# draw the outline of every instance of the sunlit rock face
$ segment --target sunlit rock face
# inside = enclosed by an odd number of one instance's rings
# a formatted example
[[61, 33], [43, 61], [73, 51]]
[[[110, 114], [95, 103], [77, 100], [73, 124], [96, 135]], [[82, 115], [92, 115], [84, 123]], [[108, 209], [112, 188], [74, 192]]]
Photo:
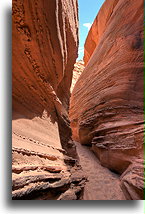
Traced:
[[[71, 121], [71, 126], [73, 130], [73, 138], [83, 144], [91, 145], [94, 152], [100, 160], [102, 165], [121, 174], [126, 170], [131, 163], [135, 167], [138, 162], [143, 166], [143, 125], [144, 121], [143, 112], [143, 0], [139, 1], [129, 0], [131, 1], [121, 0], [106, 0], [95, 20], [86, 39], [84, 60], [86, 65], [84, 71], [77, 82], [72, 92], [69, 117]], [[127, 198], [132, 199], [138, 199], [143, 197], [143, 170], [133, 172], [134, 168], [132, 166], [130, 176], [132, 177], [127, 177], [127, 171], [122, 180], [122, 185]], [[124, 183], [126, 178], [127, 184]], [[142, 179], [136, 179], [140, 177]]]
[[73, 74], [71, 87], [70, 91], [72, 92], [75, 85], [83, 71], [85, 67], [84, 66], [84, 61], [82, 60], [77, 61], [74, 65]]
[[78, 183], [82, 180], [82, 176], [78, 172], [75, 159], [77, 156], [74, 144], [71, 138], [71, 132], [67, 113], [69, 104], [70, 90], [73, 68], [76, 61], [78, 49], [78, 5], [77, 0], [69, 0], [65, 1], [61, 0], [13, 0], [13, 24], [12, 28], [13, 44], [12, 52], [13, 56], [13, 73], [12, 77], [13, 85], [12, 93], [13, 99], [13, 119], [12, 123], [13, 139], [12, 147], [13, 159], [12, 167], [13, 175], [13, 193], [12, 195], [13, 199], [54, 199], [58, 200], [69, 199], [77, 199], [81, 192], [83, 183], [77, 187], [75, 183], [76, 179]]
[[64, 1], [38, 0], [30, 1], [14, 0], [13, 3], [13, 100], [14, 108], [17, 108], [17, 103], [24, 104], [30, 111], [38, 113], [42, 115], [43, 110], [46, 109], [49, 114], [53, 114], [54, 108], [53, 100], [55, 96], [62, 102], [66, 110], [68, 107], [73, 67], [77, 57], [78, 41], [78, 14], [77, 1], [75, 0]]

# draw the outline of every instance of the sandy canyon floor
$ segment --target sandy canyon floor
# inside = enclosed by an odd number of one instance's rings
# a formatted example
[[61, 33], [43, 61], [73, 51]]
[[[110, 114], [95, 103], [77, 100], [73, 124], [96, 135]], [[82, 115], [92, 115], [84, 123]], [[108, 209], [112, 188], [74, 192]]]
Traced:
[[122, 191], [119, 184], [119, 176], [112, 172], [106, 168], [100, 165], [100, 163], [96, 156], [93, 153], [88, 146], [82, 146], [79, 142], [75, 142], [77, 149], [78, 154], [80, 159], [80, 163], [86, 176], [88, 181], [86, 183], [84, 190], [83, 200], [126, 200]]

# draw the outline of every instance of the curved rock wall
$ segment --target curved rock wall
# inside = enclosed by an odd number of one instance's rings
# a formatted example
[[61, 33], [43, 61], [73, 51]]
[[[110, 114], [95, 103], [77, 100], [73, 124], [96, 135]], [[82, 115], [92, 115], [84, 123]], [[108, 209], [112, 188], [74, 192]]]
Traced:
[[13, 0], [13, 24], [12, 28], [13, 38], [12, 58], [13, 64], [13, 88], [12, 92], [13, 100], [13, 118], [12, 125], [13, 137], [12, 150], [13, 156], [12, 163], [13, 178], [12, 195], [13, 199], [54, 199], [59, 200], [68, 199], [78, 199], [83, 186], [76, 186], [75, 181], [78, 183], [82, 180], [82, 176], [78, 172], [75, 158], [77, 157], [75, 147], [71, 138], [71, 132], [67, 113], [68, 109], [73, 67], [77, 57], [78, 45], [78, 9], [77, 0], [70, 0], [66, 1], [60, 0]]
[[93, 23], [89, 32], [87, 38], [85, 42], [84, 49], [84, 59], [85, 65], [87, 64], [91, 56], [99, 42], [102, 36], [102, 35], [106, 29], [106, 27], [110, 19], [110, 17], [113, 12], [113, 11], [119, 0], [112, 0], [111, 3], [108, 1], [105, 2], [102, 7]]
[[18, 103], [25, 105], [31, 112], [32, 109], [37, 113], [41, 114], [45, 108], [50, 114], [53, 114], [54, 106], [52, 101], [55, 96], [54, 91], [66, 110], [68, 107], [73, 66], [77, 58], [78, 38], [78, 25], [77, 2], [76, 0], [64, 1], [52, 0], [36, 0], [32, 2], [27, 0], [26, 1], [20, 0], [14, 0], [13, 3], [13, 101], [14, 109], [17, 108]]
[[[70, 113], [71, 126], [73, 131], [73, 138], [83, 144], [91, 145], [93, 150], [103, 165], [121, 174], [126, 170], [130, 164], [134, 164], [139, 161], [143, 165], [143, 126], [144, 122], [143, 109], [143, 0], [139, 1], [129, 0], [120, 0], [114, 1], [110, 0], [106, 0], [92, 26], [88, 35], [85, 45], [85, 54], [84, 58], [86, 66], [84, 71], [75, 85], [71, 98]], [[135, 195], [132, 190], [125, 196], [129, 199], [136, 199], [142, 198], [143, 188], [143, 170], [134, 170], [133, 175], [136, 178], [133, 189], [137, 192], [140, 188], [139, 194]], [[128, 186], [125, 187], [127, 193], [129, 185], [132, 186], [132, 177], [127, 177]]]

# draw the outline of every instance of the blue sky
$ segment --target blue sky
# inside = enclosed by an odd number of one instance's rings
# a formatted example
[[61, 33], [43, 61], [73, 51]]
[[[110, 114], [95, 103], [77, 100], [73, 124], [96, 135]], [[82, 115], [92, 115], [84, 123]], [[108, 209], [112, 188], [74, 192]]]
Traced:
[[79, 55], [78, 60], [83, 59], [84, 51], [84, 45], [89, 29], [95, 18], [98, 13], [99, 10], [102, 5], [105, 1], [106, 0], [78, 0], [79, 6]]

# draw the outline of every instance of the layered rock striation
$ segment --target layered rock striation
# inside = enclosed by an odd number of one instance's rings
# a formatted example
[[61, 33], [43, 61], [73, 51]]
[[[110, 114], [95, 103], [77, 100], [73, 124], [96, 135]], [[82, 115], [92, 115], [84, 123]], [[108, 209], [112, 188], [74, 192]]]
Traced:
[[70, 0], [66, 1], [60, 0], [36, 0], [32, 1], [26, 0], [13, 0], [12, 17], [12, 44], [13, 42], [12, 53], [13, 57], [12, 59], [13, 73], [12, 77], [13, 85], [12, 93], [13, 103], [13, 113], [12, 130], [13, 134], [12, 151], [12, 199], [43, 199], [68, 200], [72, 199], [76, 200], [80, 198], [83, 186], [83, 176], [77, 161], [77, 156], [75, 147], [71, 138], [71, 131], [68, 118], [68, 110], [73, 67], [77, 57], [78, 43], [78, 9], [77, 0]]
[[143, 190], [144, 186], [143, 171], [143, 132], [144, 128], [143, 95], [143, 0], [139, 1], [129, 0], [106, 0], [98, 14], [91, 28], [85, 43], [85, 54], [84, 59], [86, 66], [75, 86], [71, 96], [70, 113], [71, 126], [73, 131], [73, 138], [83, 144], [91, 145], [92, 149], [99, 159], [102, 165], [122, 175], [121, 178], [121, 184], [127, 199], [143, 199]]
[[72, 92], [74, 87], [76, 83], [83, 71], [85, 67], [84, 65], [84, 61], [82, 60], [77, 61], [74, 65], [73, 74], [71, 87], [70, 91]]

